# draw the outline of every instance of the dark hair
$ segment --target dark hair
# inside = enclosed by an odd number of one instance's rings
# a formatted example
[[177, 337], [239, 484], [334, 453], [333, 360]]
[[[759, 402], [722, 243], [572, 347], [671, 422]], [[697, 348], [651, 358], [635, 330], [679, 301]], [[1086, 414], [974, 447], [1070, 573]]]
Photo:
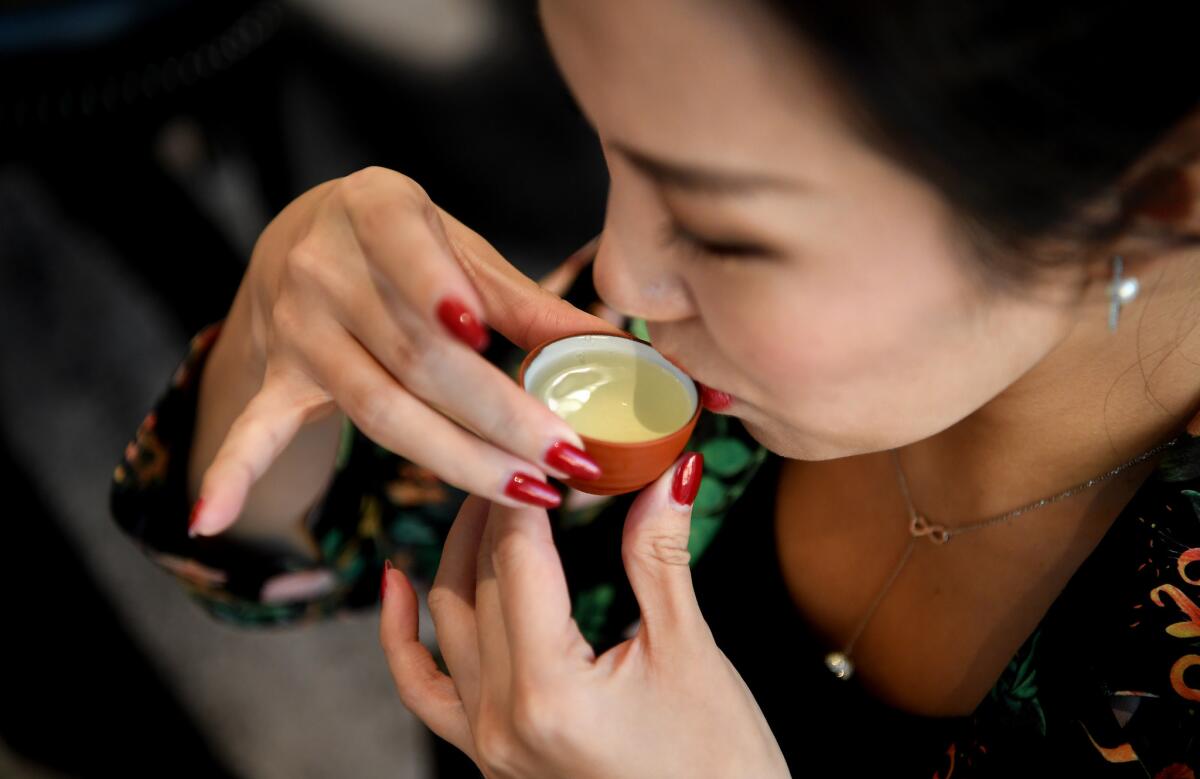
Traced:
[[1193, 198], [1175, 161], [1148, 170], [1135, 181], [1128, 180], [1129, 171], [1200, 104], [1197, 38], [1200, 34], [1200, 3], [1190, 0], [1178, 2], [1085, 0], [914, 0], [908, 3], [879, 0], [769, 0], [799, 31], [826, 69], [849, 93], [847, 102], [867, 140], [938, 188], [959, 211], [982, 247], [1002, 250], [981, 252], [988, 269], [1010, 281], [1025, 282], [1038, 268], [1075, 258], [1039, 255], [1030, 251], [1039, 239], [1055, 235], [1096, 243], [1121, 233], [1148, 197]]

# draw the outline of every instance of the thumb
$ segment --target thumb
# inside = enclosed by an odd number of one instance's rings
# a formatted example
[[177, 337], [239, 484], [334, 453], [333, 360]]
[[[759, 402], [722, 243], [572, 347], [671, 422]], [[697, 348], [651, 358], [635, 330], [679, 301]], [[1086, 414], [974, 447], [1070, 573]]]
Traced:
[[[622, 333], [620, 329], [603, 319], [577, 308], [523, 273], [507, 261], [481, 236], [444, 211], [439, 210], [448, 238], [465, 273], [480, 295], [487, 324], [521, 349], [529, 349], [550, 339], [588, 331]], [[599, 242], [594, 240], [574, 254], [563, 264], [572, 269], [582, 269], [590, 260], [585, 250]]]
[[702, 478], [703, 456], [697, 452], [687, 452], [657, 480], [642, 491], [631, 506], [623, 530], [622, 555], [626, 572], [641, 612], [641, 630], [647, 639], [707, 629], [693, 590], [688, 547], [692, 506]]

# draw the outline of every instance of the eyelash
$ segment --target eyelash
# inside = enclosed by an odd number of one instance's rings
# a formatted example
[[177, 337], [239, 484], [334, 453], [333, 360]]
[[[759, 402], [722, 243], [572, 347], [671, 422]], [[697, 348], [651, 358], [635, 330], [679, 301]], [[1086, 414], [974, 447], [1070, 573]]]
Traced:
[[697, 259], [707, 261], [740, 261], [762, 259], [768, 253], [763, 248], [746, 243], [709, 241], [694, 234], [675, 221], [671, 220], [664, 225], [663, 234], [663, 245], [669, 250], [679, 250], [688, 254]]

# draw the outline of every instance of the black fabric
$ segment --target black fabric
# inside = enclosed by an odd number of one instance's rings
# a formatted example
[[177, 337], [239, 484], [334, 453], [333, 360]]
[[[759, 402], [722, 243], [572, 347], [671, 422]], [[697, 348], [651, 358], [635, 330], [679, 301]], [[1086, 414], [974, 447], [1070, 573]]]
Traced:
[[[774, 532], [775, 498], [782, 459], [772, 454], [763, 465], [693, 572], [698, 600], [718, 643], [748, 685], [767, 718], [795, 776], [824, 775], [828, 766], [838, 765], [839, 776], [930, 777], [932, 766], [943, 766], [937, 776], [1090, 776], [1091, 769], [1106, 776], [1191, 776], [1189, 766], [1200, 764], [1200, 734], [1175, 695], [1139, 692], [1164, 688], [1164, 672], [1180, 653], [1200, 649], [1200, 640], [1181, 640], [1157, 628], [1142, 633], [1129, 617], [1154, 606], [1145, 596], [1172, 573], [1168, 564], [1200, 539], [1200, 525], [1189, 497], [1199, 485], [1194, 475], [1180, 484], [1178, 468], [1200, 464], [1200, 440], [1192, 439], [1170, 454], [1176, 468], [1162, 467], [1146, 481], [1048, 611], [1037, 631], [1036, 708], [1011, 709], [994, 690], [971, 717], [938, 719], [913, 715], [882, 704], [853, 680], [837, 680], [822, 663], [828, 649], [805, 622], [791, 599], [780, 566]], [[1096, 744], [1112, 747], [1127, 742], [1138, 760], [1115, 764], [1103, 758]], [[1126, 705], [1138, 714], [1122, 723], [1113, 712]], [[1042, 733], [1033, 724], [1045, 712]], [[1033, 652], [1029, 641], [1017, 657]], [[983, 765], [967, 762], [985, 754]], [[1178, 525], [1161, 521], [1177, 517]]]
[[869, 697], [856, 682], [836, 679], [822, 664], [827, 650], [801, 619], [782, 578], [774, 536], [775, 495], [782, 459], [773, 455], [768, 458], [695, 569], [694, 581], [698, 599], [718, 644], [747, 683], [766, 716], [795, 776], [805, 776], [833, 763], [888, 776], [924, 776], [948, 743], [945, 737], [950, 724], [898, 713]]

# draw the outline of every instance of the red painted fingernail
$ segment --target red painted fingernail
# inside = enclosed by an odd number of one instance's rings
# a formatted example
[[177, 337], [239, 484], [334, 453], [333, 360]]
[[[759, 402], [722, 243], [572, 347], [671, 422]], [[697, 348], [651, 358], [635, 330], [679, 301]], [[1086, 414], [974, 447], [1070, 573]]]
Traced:
[[1193, 437], [1200, 437], [1200, 414], [1198, 414], [1189, 424], [1186, 429], [1189, 434]]
[[513, 476], [504, 491], [506, 496], [543, 508], [550, 508], [558, 506], [561, 502], [561, 496], [548, 484], [528, 474], [517, 472]]
[[703, 455], [698, 452], [692, 452], [683, 460], [677, 468], [672, 483], [671, 491], [673, 499], [679, 504], [685, 506], [690, 506], [694, 501], [701, 482], [703, 471]]
[[697, 381], [696, 383], [700, 391], [702, 405], [709, 410], [714, 412], [721, 411], [729, 407], [732, 403], [732, 396], [727, 393], [711, 388]]
[[188, 533], [189, 537], [196, 537], [197, 534], [194, 528], [199, 518], [204, 499], [200, 497], [193, 506], [189, 519], [188, 526]]
[[384, 570], [381, 577], [380, 594], [380, 598], [382, 601], [386, 594], [388, 577], [387, 574], [393, 567], [390, 559], [386, 559], [384, 565]]
[[584, 479], [595, 479], [601, 476], [601, 470], [598, 464], [588, 455], [584, 451], [565, 441], [560, 440], [553, 443], [549, 448], [544, 458], [545, 463], [551, 467], [565, 472], [572, 477]]
[[487, 330], [471, 312], [463, 302], [454, 296], [447, 296], [437, 305], [437, 316], [446, 328], [456, 337], [477, 351], [483, 351], [488, 346], [489, 338]]

